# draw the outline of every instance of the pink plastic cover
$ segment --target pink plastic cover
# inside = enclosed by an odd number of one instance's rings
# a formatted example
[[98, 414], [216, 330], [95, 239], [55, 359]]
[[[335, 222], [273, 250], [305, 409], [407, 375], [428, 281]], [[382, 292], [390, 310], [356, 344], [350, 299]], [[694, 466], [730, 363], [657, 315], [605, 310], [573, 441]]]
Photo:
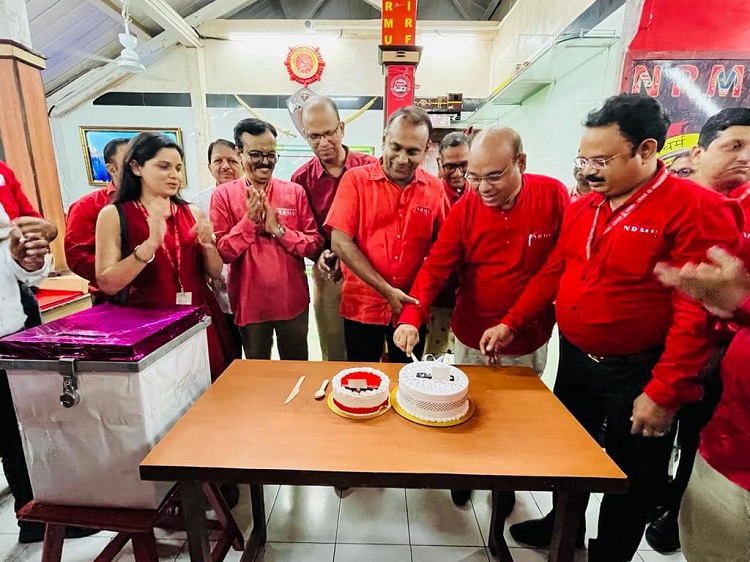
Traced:
[[185, 306], [175, 306], [160, 308], [148, 308], [126, 307], [109, 304], [104, 304], [31, 329], [13, 334], [0, 339], [0, 356], [17, 359], [55, 360], [65, 356], [87, 361], [119, 361], [132, 362], [140, 360], [199, 322], [207, 316], [203, 307]]

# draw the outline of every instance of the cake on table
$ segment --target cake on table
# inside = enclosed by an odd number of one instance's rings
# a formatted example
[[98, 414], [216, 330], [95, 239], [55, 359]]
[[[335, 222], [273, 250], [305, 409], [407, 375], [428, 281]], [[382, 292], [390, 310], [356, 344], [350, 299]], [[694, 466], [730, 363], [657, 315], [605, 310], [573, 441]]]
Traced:
[[443, 423], [458, 420], [466, 416], [469, 410], [469, 402], [467, 398], [468, 384], [468, 377], [459, 369], [452, 365], [434, 361], [421, 361], [405, 365], [400, 371], [398, 389], [396, 393], [396, 401], [398, 405], [406, 414], [423, 421], [436, 423]]
[[373, 368], [362, 367], [342, 370], [332, 380], [332, 402], [340, 411], [353, 416], [362, 415], [362, 416], [374, 414], [388, 405], [390, 380], [386, 374]]

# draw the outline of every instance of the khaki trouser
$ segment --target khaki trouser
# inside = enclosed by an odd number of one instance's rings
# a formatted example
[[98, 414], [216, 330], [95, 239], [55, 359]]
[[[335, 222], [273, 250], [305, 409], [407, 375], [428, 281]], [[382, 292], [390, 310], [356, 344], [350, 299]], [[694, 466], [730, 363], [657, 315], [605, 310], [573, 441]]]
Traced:
[[431, 321], [428, 323], [427, 328], [424, 353], [433, 355], [435, 357], [445, 354], [448, 350], [454, 350], [454, 336], [450, 327], [451, 317], [453, 309], [440, 307], [431, 307]]
[[346, 361], [347, 357], [344, 336], [344, 324], [339, 312], [341, 297], [342, 282], [334, 283], [328, 279], [326, 274], [320, 271], [317, 266], [313, 266], [312, 270], [313, 286], [313, 304], [323, 361]]
[[683, 554], [688, 562], [748, 562], [750, 558], [750, 492], [735, 484], [709, 465], [699, 453], [696, 457], [688, 487], [683, 497], [679, 515], [680, 541]]
[[[522, 366], [532, 368], [540, 377], [543, 373], [546, 365], [547, 359], [548, 344], [546, 343], [533, 353], [520, 356], [502, 355], [498, 357], [497, 366]], [[454, 364], [459, 365], [488, 365], [487, 361], [481, 353], [479, 349], [472, 348], [465, 345], [456, 338], [455, 345]]]

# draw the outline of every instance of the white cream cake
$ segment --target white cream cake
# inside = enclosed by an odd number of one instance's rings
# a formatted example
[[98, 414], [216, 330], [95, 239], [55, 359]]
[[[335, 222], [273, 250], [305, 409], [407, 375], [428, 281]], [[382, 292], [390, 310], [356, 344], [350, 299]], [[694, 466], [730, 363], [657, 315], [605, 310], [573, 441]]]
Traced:
[[469, 407], [469, 403], [467, 399], [468, 383], [468, 378], [464, 372], [452, 365], [433, 361], [421, 361], [405, 365], [399, 372], [399, 381], [396, 400], [401, 409], [413, 417], [430, 422], [447, 422], [459, 419], [467, 414]]
[[379, 370], [363, 367], [344, 370], [335, 375], [332, 381], [332, 399], [335, 406], [340, 410], [351, 415], [368, 415], [376, 413], [383, 407], [388, 405], [390, 381], [387, 375]]

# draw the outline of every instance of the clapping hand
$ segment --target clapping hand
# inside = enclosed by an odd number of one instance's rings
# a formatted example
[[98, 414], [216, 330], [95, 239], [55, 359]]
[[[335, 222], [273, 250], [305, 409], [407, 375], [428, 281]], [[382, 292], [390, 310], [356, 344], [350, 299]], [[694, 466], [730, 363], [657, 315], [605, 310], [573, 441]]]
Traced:
[[263, 222], [264, 205], [263, 200], [264, 198], [262, 193], [251, 186], [247, 190], [247, 215], [250, 220], [258, 224]]
[[707, 251], [708, 262], [699, 264], [687, 263], [680, 269], [660, 262], [654, 270], [657, 277], [664, 285], [674, 288], [701, 302], [712, 313], [723, 318], [731, 318], [744, 300], [750, 295], [750, 277], [742, 261], [718, 247], [712, 247]]

